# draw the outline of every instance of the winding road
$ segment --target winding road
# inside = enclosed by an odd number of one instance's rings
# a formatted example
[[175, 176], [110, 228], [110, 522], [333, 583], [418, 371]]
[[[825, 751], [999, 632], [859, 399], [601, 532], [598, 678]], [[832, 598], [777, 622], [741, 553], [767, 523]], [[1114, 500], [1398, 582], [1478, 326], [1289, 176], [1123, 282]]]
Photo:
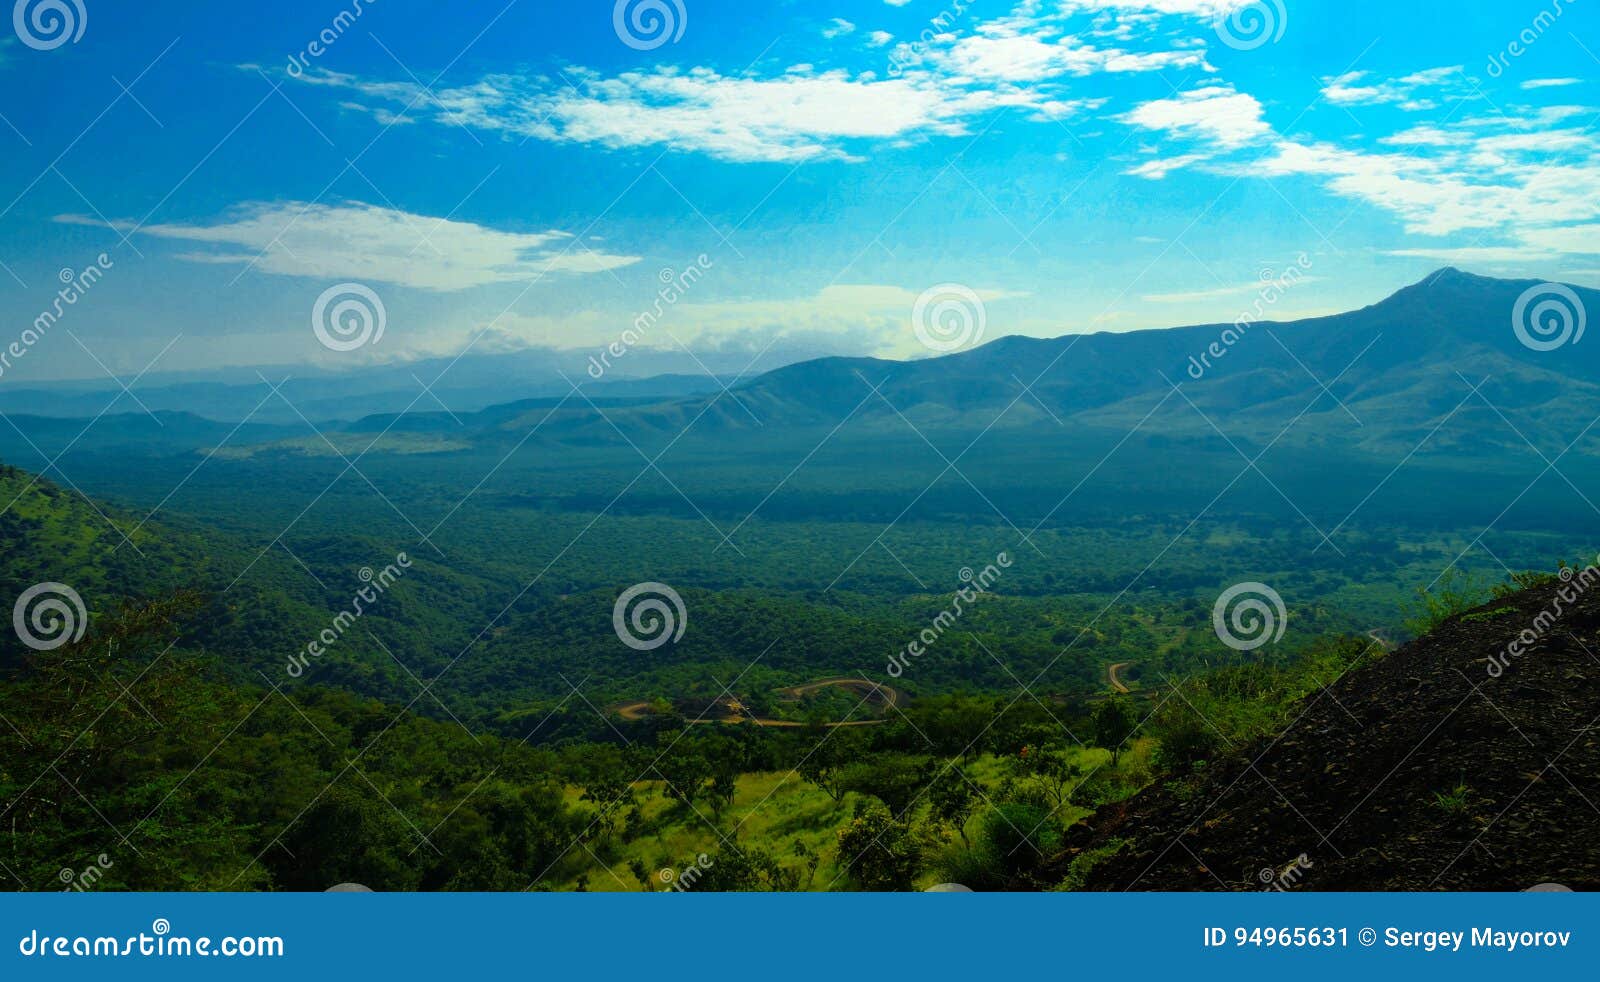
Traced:
[[[783, 698], [797, 700], [812, 692], [829, 687], [844, 688], [860, 695], [864, 701], [878, 701], [887, 706], [900, 707], [907, 701], [903, 693], [891, 687], [860, 678], [839, 677], [819, 680], [774, 691]], [[737, 698], [725, 697], [717, 700], [714, 705], [723, 709], [725, 715], [714, 718], [708, 715], [686, 721], [692, 724], [722, 723], [727, 724], [752, 723], [761, 727], [799, 728], [811, 725], [800, 721], [754, 716]], [[651, 700], [637, 700], [612, 706], [610, 710], [627, 720], [641, 720], [655, 714]], [[876, 725], [886, 721], [881, 719], [830, 722], [823, 724], [827, 728]]]
[[1126, 661], [1109, 665], [1107, 671], [1108, 684], [1114, 693], [1127, 694], [1132, 690], [1119, 678], [1119, 672], [1134, 663]]

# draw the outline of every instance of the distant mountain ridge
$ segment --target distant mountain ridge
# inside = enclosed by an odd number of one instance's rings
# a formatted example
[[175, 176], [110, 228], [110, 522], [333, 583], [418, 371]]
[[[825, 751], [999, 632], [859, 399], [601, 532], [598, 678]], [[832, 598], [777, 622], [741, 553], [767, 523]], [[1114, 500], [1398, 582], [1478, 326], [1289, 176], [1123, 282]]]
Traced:
[[[927, 430], [1081, 426], [1128, 430], [1142, 422], [1148, 432], [1209, 433], [1226, 419], [1228, 432], [1270, 440], [1288, 419], [1300, 418], [1290, 439], [1333, 438], [1364, 444], [1418, 440], [1447, 413], [1514, 409], [1551, 422], [1549, 429], [1577, 436], [1600, 392], [1600, 339], [1536, 351], [1518, 338], [1513, 319], [1520, 297], [1549, 285], [1537, 280], [1499, 280], [1445, 268], [1371, 306], [1346, 313], [1290, 322], [1260, 321], [1243, 327], [1223, 324], [1037, 339], [1012, 335], [960, 353], [907, 362], [867, 358], [822, 358], [781, 367], [728, 390], [638, 406], [601, 418], [586, 406], [569, 406], [551, 420], [529, 413], [501, 421], [501, 428], [520, 431], [542, 421], [541, 432], [563, 440], [615, 441], [615, 432], [675, 434], [691, 423], [700, 431], [760, 431], [768, 427], [911, 426]], [[1561, 286], [1579, 301], [1580, 314], [1600, 310], [1600, 291]]]
[[[472, 400], [447, 411], [417, 390], [382, 412], [335, 423], [313, 411], [335, 412], [344, 402], [308, 399], [302, 411], [325, 433], [432, 436], [431, 453], [471, 443], [533, 440], [537, 444], [660, 446], [676, 438], [757, 439], [778, 429], [834, 429], [870, 439], [874, 432], [1036, 432], [1093, 429], [1188, 439], [1225, 436], [1259, 445], [1275, 440], [1374, 449], [1415, 446], [1452, 415], [1483, 416], [1491, 425], [1439, 439], [1522, 446], [1521, 426], [1546, 454], [1566, 449], [1552, 434], [1579, 437], [1600, 396], [1600, 338], [1535, 349], [1518, 337], [1514, 317], [1523, 296], [1549, 297], [1552, 285], [1535, 280], [1500, 280], [1446, 268], [1358, 311], [1288, 322], [1265, 321], [1038, 338], [1010, 336], [958, 353], [912, 361], [833, 357], [797, 362], [733, 385], [708, 377], [668, 376], [584, 385], [582, 392], [525, 382], [528, 398], [490, 403], [488, 398], [518, 386], [515, 377], [480, 386]], [[171, 449], [210, 448], [229, 429], [207, 420], [163, 414], [164, 427], [120, 409], [95, 426], [90, 443], [121, 440]], [[257, 416], [231, 443], [265, 445], [310, 436], [301, 419]], [[14, 404], [7, 413], [44, 444], [70, 439], [74, 424], [19, 415]], [[1563, 285], [1558, 290], [1578, 301], [1574, 317], [1600, 310], [1600, 291]], [[373, 449], [416, 450], [392, 439]]]

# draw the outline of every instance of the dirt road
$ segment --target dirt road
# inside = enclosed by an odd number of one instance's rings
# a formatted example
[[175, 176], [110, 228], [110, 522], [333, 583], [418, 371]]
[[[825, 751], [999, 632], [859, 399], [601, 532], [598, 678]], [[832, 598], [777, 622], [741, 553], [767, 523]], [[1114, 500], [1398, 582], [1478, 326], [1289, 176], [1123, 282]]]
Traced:
[[1131, 689], [1120, 679], [1119, 672], [1131, 666], [1134, 662], [1121, 662], [1108, 665], [1107, 673], [1108, 683], [1113, 692], [1120, 694], [1130, 693]]
[[[775, 690], [780, 697], [797, 700], [812, 692], [831, 687], [848, 689], [867, 701], [894, 707], [902, 706], [906, 701], [904, 694], [888, 686], [858, 678], [836, 677]], [[722, 713], [688, 720], [690, 724], [713, 723], [735, 724], [750, 723], [763, 727], [796, 728], [810, 725], [799, 721], [754, 716], [738, 699], [722, 698], [715, 705]], [[646, 699], [611, 706], [611, 710], [626, 720], [638, 721], [653, 715], [652, 703]], [[885, 720], [873, 719], [823, 723], [827, 728], [876, 725]]]

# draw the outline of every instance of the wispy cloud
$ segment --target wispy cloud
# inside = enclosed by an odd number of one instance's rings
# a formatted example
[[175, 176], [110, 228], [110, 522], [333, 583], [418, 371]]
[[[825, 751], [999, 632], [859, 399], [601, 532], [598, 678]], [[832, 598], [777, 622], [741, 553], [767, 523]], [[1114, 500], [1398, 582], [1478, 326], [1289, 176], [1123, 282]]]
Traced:
[[845, 19], [835, 17], [822, 29], [822, 36], [827, 39], [832, 39], [851, 34], [857, 29], [855, 24]]
[[801, 66], [781, 76], [760, 78], [727, 76], [709, 69], [682, 70], [667, 68], [609, 77], [578, 68], [565, 73], [576, 85], [535, 77], [495, 75], [461, 87], [426, 92], [412, 83], [377, 82], [329, 72], [306, 73], [305, 80], [359, 94], [374, 113], [411, 107], [409, 115], [515, 137], [626, 148], [665, 145], [734, 162], [795, 162], [819, 159], [863, 159], [851, 149], [857, 145], [970, 133], [969, 122], [1003, 106], [1017, 106], [1061, 118], [1093, 103], [1057, 100], [1016, 86], [963, 84], [928, 72], [908, 72], [898, 79]]
[[[801, 63], [778, 72], [731, 74], [717, 67], [661, 65], [615, 75], [570, 65], [556, 75], [495, 74], [427, 91], [413, 81], [365, 77], [324, 70], [305, 71], [299, 81], [342, 92], [341, 105], [367, 112], [384, 122], [422, 120], [524, 139], [625, 149], [659, 145], [731, 162], [795, 162], [824, 159], [861, 160], [875, 147], [972, 133], [976, 122], [1003, 107], [1023, 110], [1036, 120], [1058, 120], [1101, 108], [1108, 99], [1072, 83], [1089, 76], [1151, 74], [1169, 70], [1213, 73], [1202, 41], [1140, 20], [1144, 15], [1206, 17], [1238, 5], [1222, 0], [1144, 0], [1140, 2], [1069, 2], [1043, 11], [1035, 0], [1027, 0], [1007, 14], [986, 21], [938, 19], [915, 40], [895, 45], [890, 53], [894, 71], [856, 46], [837, 45], [819, 54], [841, 60], [867, 58], [850, 68]], [[1141, 29], [1113, 32], [1079, 21], [1092, 12], [1136, 21]], [[856, 23], [835, 17], [821, 28], [826, 39], [856, 33]], [[887, 31], [873, 31], [865, 37], [867, 47], [887, 47], [895, 40]]]
[[1466, 75], [1461, 65], [1429, 69], [1394, 79], [1374, 79], [1368, 71], [1354, 71], [1323, 79], [1322, 98], [1338, 106], [1393, 105], [1410, 113], [1438, 108], [1439, 100], [1482, 99], [1477, 83]]
[[1525, 91], [1568, 86], [1581, 84], [1583, 80], [1579, 78], [1567, 77], [1563, 78], [1545, 78], [1524, 80], [1519, 87]]
[[[398, 285], [432, 291], [455, 291], [498, 283], [523, 281], [545, 273], [595, 273], [631, 265], [639, 258], [593, 251], [564, 232], [513, 233], [466, 222], [437, 218], [359, 203], [333, 205], [283, 202], [244, 204], [232, 216], [207, 224], [166, 224], [145, 226], [138, 231], [147, 236], [210, 245], [216, 249], [180, 254], [183, 260], [201, 263], [249, 265], [268, 274], [343, 279]], [[65, 214], [57, 222], [99, 225], [98, 220]]]

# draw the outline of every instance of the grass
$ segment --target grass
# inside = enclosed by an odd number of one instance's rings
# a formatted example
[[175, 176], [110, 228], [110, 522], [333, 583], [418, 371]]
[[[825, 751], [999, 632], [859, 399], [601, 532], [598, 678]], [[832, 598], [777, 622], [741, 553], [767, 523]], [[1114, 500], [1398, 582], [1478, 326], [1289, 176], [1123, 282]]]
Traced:
[[[702, 853], [713, 854], [726, 847], [724, 838], [758, 846], [787, 864], [799, 865], [792, 855], [796, 843], [802, 843], [822, 857], [813, 880], [813, 889], [821, 889], [838, 877], [835, 830], [847, 821], [850, 811], [849, 798], [840, 803], [788, 771], [741, 774], [734, 800], [717, 820], [705, 803], [696, 802], [694, 812], [663, 798], [660, 781], [647, 781], [636, 784], [647, 832], [627, 843], [617, 843], [610, 857], [591, 843], [598, 855], [587, 875], [591, 891], [641, 891], [641, 886], [630, 870], [630, 860], [641, 860], [655, 879], [655, 889], [664, 889], [661, 870], [677, 871]], [[569, 804], [577, 804], [578, 791], [569, 790]], [[559, 888], [570, 889], [577, 883], [575, 878]]]
[[1465, 814], [1470, 804], [1471, 791], [1462, 779], [1456, 786], [1445, 792], [1434, 792], [1434, 805], [1446, 814], [1453, 817], [1458, 817]]
[[[849, 793], [839, 802], [789, 771], [741, 774], [734, 799], [718, 819], [705, 803], [697, 802], [693, 811], [664, 798], [660, 781], [645, 781], [635, 784], [645, 831], [629, 841], [587, 842], [591, 860], [585, 875], [588, 890], [613, 892], [642, 890], [631, 868], [635, 860], [643, 863], [656, 890], [667, 889], [661, 871], [670, 870], [673, 876], [703, 853], [713, 855], [732, 841], [760, 848], [787, 866], [804, 869], [795, 851], [798, 845], [820, 858], [808, 889], [822, 891], [847, 887], [837, 847], [837, 830], [849, 820], [856, 796]], [[980, 844], [984, 823], [991, 809], [986, 801], [968, 818], [965, 844], [958, 835], [929, 849], [927, 865], [915, 884], [922, 889], [947, 880], [972, 886], [999, 885], [990, 881], [998, 863]], [[1120, 768], [1111, 772], [1108, 752], [1095, 748], [1078, 750], [1078, 766], [1097, 779], [1077, 797], [1089, 806], [1089, 795], [1124, 797], [1133, 792], [1149, 756], [1151, 740], [1139, 740], [1123, 754]], [[991, 800], [1010, 773], [1008, 760], [987, 754], [964, 762], [968, 774]], [[1063, 807], [1052, 819], [1064, 828], [1091, 813], [1076, 802]], [[582, 808], [578, 788], [567, 789], [567, 805]], [[577, 873], [555, 888], [569, 891], [578, 885]], [[583, 845], [573, 850], [583, 857]]]
[[1515, 612], [1515, 608], [1507, 606], [1465, 614], [1460, 619], [1462, 623], [1473, 623], [1489, 621], [1505, 615]]

